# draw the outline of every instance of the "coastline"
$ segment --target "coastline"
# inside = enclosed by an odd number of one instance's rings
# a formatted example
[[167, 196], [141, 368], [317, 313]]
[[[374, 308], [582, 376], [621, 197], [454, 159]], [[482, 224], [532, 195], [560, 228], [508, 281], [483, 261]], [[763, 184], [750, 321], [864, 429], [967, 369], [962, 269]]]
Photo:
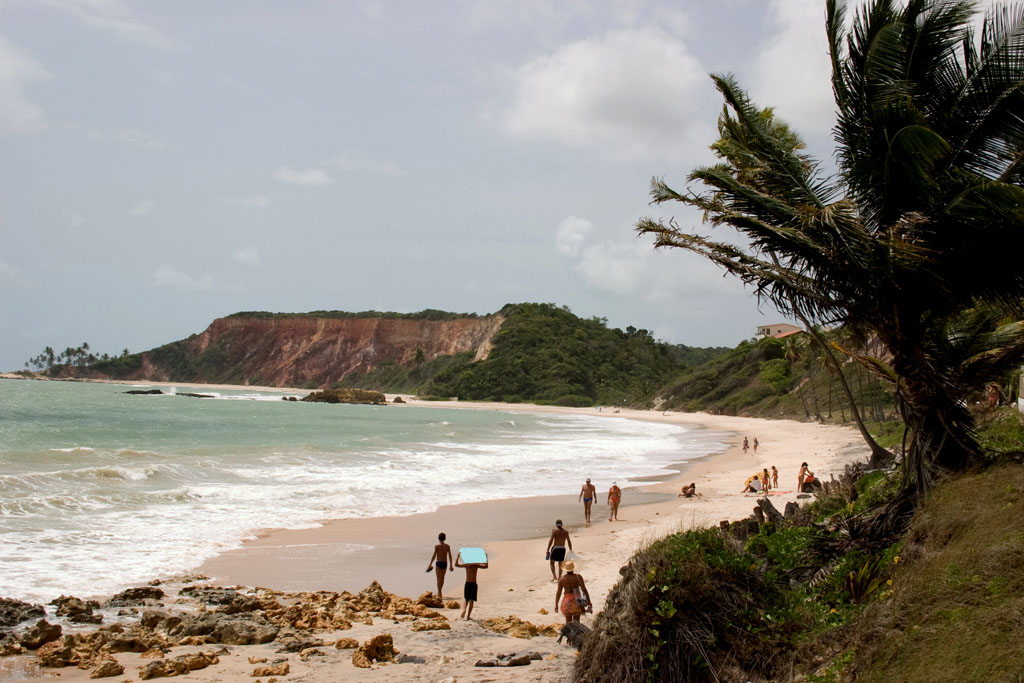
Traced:
[[[759, 496], [739, 493], [745, 479], [755, 471], [775, 465], [780, 471], [780, 494], [772, 497], [778, 509], [793, 499], [797, 467], [805, 459], [819, 478], [841, 473], [846, 464], [867, 457], [867, 449], [853, 428], [787, 421], [626, 409], [601, 411], [522, 404], [423, 401], [402, 395], [406, 403], [393, 405], [394, 394], [387, 397], [395, 409], [415, 409], [420, 406], [509, 412], [560, 413], [677, 424], [734, 435], [727, 450], [682, 464], [666, 473], [664, 481], [624, 487], [620, 521], [608, 522], [606, 499], [609, 482], [595, 481], [598, 493], [591, 528], [583, 528], [582, 504], [577, 501], [581, 481], [566, 482], [566, 494], [457, 504], [413, 516], [326, 520], [320, 527], [294, 530], [267, 529], [238, 549], [218, 554], [195, 569], [220, 585], [264, 586], [283, 591], [360, 591], [376, 579], [386, 591], [411, 598], [436, 588], [434, 572], [423, 573], [438, 531], [445, 531], [453, 547], [482, 546], [489, 552], [490, 568], [480, 574], [480, 599], [473, 614], [475, 620], [514, 616], [541, 626], [564, 622], [553, 610], [555, 589], [544, 553], [554, 519], [563, 518], [579, 557], [579, 573], [586, 580], [597, 614], [619, 577], [619, 570], [638, 549], [675, 531], [748, 517]], [[345, 680], [393, 680], [438, 681], [454, 675], [458, 680], [474, 680], [482, 671], [474, 668], [475, 661], [497, 653], [536, 650], [546, 658], [525, 669], [487, 669], [488, 680], [512, 680], [517, 673], [535, 680], [555, 680], [567, 674], [575, 651], [548, 638], [516, 639], [486, 631], [477, 621], [459, 621], [458, 610], [444, 609], [452, 631], [412, 632], [408, 624], [382, 620], [337, 633], [333, 637], [356, 637], [361, 643], [380, 633], [392, 633], [397, 650], [425, 657], [427, 664], [354, 668], [346, 652], [333, 649], [321, 659], [292, 658], [293, 674], [304, 672], [301, 680], [320, 681], [338, 680], [342, 666]], [[190, 680], [252, 681], [247, 657], [274, 656], [275, 644], [239, 647], [218, 666], [191, 674]], [[214, 388], [235, 391], [262, 391], [261, 387], [144, 382], [112, 382], [118, 384]], [[461, 597], [463, 571], [449, 572], [444, 593], [446, 600]], [[759, 438], [760, 452], [744, 454], [739, 446], [744, 436]], [[699, 497], [688, 499], [675, 497], [683, 484], [695, 481]], [[87, 680], [88, 671], [62, 669], [63, 680]], [[117, 657], [130, 670], [145, 662], [125, 652]], [[266, 388], [281, 393], [302, 392], [296, 389]], [[582, 623], [593, 623], [589, 614]]]

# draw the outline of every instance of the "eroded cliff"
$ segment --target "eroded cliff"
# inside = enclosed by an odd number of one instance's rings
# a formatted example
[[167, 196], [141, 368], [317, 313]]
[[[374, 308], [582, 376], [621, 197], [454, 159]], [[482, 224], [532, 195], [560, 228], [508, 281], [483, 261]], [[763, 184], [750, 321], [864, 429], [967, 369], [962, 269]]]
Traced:
[[430, 361], [438, 357], [473, 351], [477, 360], [486, 358], [492, 347], [491, 339], [505, 321], [501, 313], [478, 317], [455, 317], [439, 320], [401, 317], [235, 316], [217, 319], [202, 333], [140, 354], [136, 369], [118, 374], [119, 378], [158, 381], [224, 382], [272, 386], [327, 387], [351, 372], [366, 373], [387, 362], [403, 365]]

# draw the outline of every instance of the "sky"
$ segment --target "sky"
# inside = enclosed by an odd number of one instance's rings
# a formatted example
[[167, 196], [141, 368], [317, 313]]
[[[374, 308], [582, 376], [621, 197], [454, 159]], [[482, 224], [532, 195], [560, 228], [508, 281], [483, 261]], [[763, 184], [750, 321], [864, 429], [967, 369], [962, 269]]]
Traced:
[[734, 346], [762, 325], [783, 320], [768, 304], [759, 306], [751, 290], [701, 258], [679, 250], [656, 250], [633, 229], [641, 216], [662, 217], [709, 235], [698, 214], [680, 205], [649, 205], [649, 183], [654, 175], [683, 190], [689, 170], [714, 161], [709, 151], [722, 103], [707, 74], [734, 73], [760, 106], [770, 106], [802, 135], [812, 155], [831, 160], [833, 115], [822, 0], [556, 1], [402, 1], [0, 0], [0, 370], [16, 370], [47, 345], [60, 349], [87, 341], [96, 353], [144, 350], [200, 332], [215, 318], [239, 311], [369, 310], [411, 312], [429, 308], [486, 315], [515, 302], [551, 302], [617, 327], [648, 328], [658, 339], [695, 346]]

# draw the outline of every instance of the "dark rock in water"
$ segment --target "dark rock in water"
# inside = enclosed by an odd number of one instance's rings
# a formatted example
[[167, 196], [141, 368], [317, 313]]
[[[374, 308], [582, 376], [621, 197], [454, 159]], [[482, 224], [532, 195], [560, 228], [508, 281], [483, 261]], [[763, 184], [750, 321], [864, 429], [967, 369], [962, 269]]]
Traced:
[[97, 624], [102, 622], [104, 616], [94, 614], [94, 610], [100, 607], [99, 603], [95, 601], [84, 601], [76, 597], [63, 595], [49, 603], [57, 606], [56, 615], [66, 617], [73, 623], [90, 623]]
[[186, 392], [182, 392], [175, 395], [181, 396], [197, 398], [215, 398], [215, 396], [209, 394], [205, 394]]
[[107, 607], [117, 607], [140, 606], [148, 605], [150, 601], [162, 599], [166, 595], [160, 588], [149, 586], [143, 587], [131, 588], [115, 595], [104, 605]]
[[43, 606], [36, 604], [32, 604], [10, 598], [0, 598], [0, 629], [11, 628], [24, 621], [31, 619], [36, 619], [45, 616], [45, 610]]
[[30, 650], [36, 650], [47, 643], [60, 639], [62, 631], [62, 627], [57, 624], [50, 624], [44, 619], [40, 619], [37, 623], [19, 636], [20, 644]]
[[403, 404], [407, 402], [400, 396], [397, 396], [393, 399], [393, 403], [398, 404]]
[[304, 402], [344, 403], [349, 404], [387, 405], [386, 397], [382, 392], [358, 389], [343, 388], [331, 390], [316, 391], [301, 399]]
[[16, 656], [24, 653], [26, 650], [20, 643], [18, 639], [13, 633], [7, 632], [0, 640], [0, 657]]
[[122, 393], [128, 394], [135, 395], [162, 395], [164, 392], [158, 389], [153, 389], [149, 390], [129, 390]]

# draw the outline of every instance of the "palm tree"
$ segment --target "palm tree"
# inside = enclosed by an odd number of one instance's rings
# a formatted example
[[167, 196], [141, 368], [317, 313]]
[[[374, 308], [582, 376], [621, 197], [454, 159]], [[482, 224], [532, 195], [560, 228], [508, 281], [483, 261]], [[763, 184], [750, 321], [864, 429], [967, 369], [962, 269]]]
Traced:
[[[827, 28], [838, 117], [835, 133], [839, 178], [824, 178], [817, 161], [804, 154], [801, 139], [767, 109], [758, 109], [730, 76], [712, 76], [727, 105], [719, 120], [720, 139], [713, 147], [721, 163], [691, 172], [690, 179], [705, 186], [697, 192], [678, 193], [657, 177], [652, 183], [653, 202], [679, 201], [701, 209], [711, 226], [733, 226], [746, 241], [740, 245], [683, 232], [675, 221], [641, 219], [637, 231], [655, 236], [655, 247], [680, 247], [699, 253], [755, 287], [756, 295], [783, 312], [813, 323], [846, 325], [865, 336], [876, 335], [889, 358], [857, 358], [894, 383], [898, 406], [908, 429], [906, 486], [914, 493], [927, 489], [935, 468], [961, 469], [981, 457], [971, 417], [962, 403], [961, 357], [949, 353], [948, 334], [952, 325], [982, 301], [1021, 318], [1024, 272], [1019, 263], [1024, 242], [1024, 8], [989, 10], [977, 42], [970, 27], [976, 5], [970, 0], [909, 0], [901, 7], [893, 0], [872, 0], [847, 28], [844, 3], [827, 0]], [[1020, 354], [1020, 344], [1011, 339], [1003, 355]]]

